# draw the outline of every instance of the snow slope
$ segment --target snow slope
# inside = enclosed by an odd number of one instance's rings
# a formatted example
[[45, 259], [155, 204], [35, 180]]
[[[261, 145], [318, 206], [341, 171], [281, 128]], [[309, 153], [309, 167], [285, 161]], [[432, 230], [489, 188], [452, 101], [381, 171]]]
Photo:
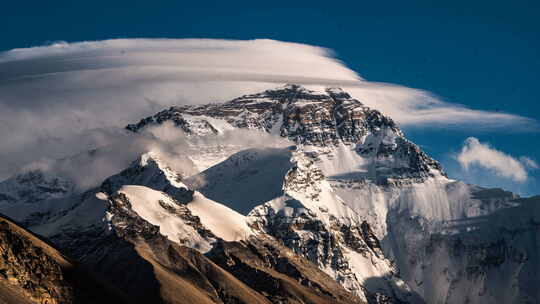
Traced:
[[229, 241], [238, 241], [245, 240], [253, 234], [253, 233], [247, 224], [245, 216], [224, 205], [217, 203], [206, 198], [200, 193], [196, 192], [192, 201], [187, 204], [187, 208], [192, 212], [192, 214], [199, 217], [202, 224], [212, 231], [215, 235], [224, 240]]
[[202, 252], [206, 252], [212, 248], [211, 241], [201, 236], [194, 227], [190, 226], [181, 218], [176, 215], [177, 203], [161, 192], [150, 189], [142, 186], [127, 185], [120, 188], [119, 193], [125, 194], [131, 204], [131, 208], [144, 220], [151, 224], [159, 227], [159, 233], [166, 237], [172, 241], [181, 244], [186, 244], [190, 247], [198, 250]]

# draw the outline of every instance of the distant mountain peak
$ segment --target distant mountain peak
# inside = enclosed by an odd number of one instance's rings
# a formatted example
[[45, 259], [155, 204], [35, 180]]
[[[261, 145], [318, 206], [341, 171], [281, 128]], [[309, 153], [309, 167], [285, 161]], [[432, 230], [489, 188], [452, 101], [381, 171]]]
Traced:
[[40, 169], [36, 169], [32, 170], [24, 171], [4, 181], [0, 182], [0, 202], [14, 202], [37, 203], [44, 200], [63, 197], [68, 195], [74, 191], [75, 185], [71, 182], [56, 176], [52, 176]]

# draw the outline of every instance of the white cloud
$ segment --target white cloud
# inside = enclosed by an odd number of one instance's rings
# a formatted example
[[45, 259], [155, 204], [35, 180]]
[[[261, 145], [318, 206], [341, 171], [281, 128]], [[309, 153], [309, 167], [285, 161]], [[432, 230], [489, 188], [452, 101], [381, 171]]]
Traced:
[[[288, 146], [292, 143], [280, 137], [253, 130], [226, 130], [222, 136], [217, 137], [213, 136], [191, 137], [185, 136], [171, 121], [147, 128], [142, 132], [136, 134], [120, 128], [104, 128], [88, 130], [80, 134], [88, 142], [87, 151], [59, 159], [41, 157], [23, 166], [21, 171], [34, 170], [39, 169], [52, 176], [61, 177], [74, 182], [80, 190], [86, 190], [96, 186], [106, 178], [123, 170], [142, 154], [149, 151], [158, 154], [164, 160], [166, 164], [185, 177], [198, 173], [196, 166], [185, 154], [192, 155], [196, 153], [191, 150], [202, 145], [221, 146], [237, 146], [245, 148], [282, 148]], [[66, 144], [68, 146], [84, 142], [77, 138]]]
[[[302, 44], [265, 40], [234, 41], [230, 40], [198, 39], [117, 39], [103, 41], [72, 43], [58, 43], [48, 46], [20, 49], [16, 49], [0, 54], [0, 61], [4, 66], [2, 74], [1, 81], [10, 81], [19, 79], [45, 77], [62, 74], [77, 74], [82, 72], [103, 71], [109, 75], [113, 72], [130, 72], [121, 79], [115, 74], [115, 83], [126, 81], [182, 81], [193, 80], [236, 81], [283, 82], [301, 80], [308, 83], [346, 83], [355, 84], [361, 77], [337, 60], [331, 58], [332, 53], [329, 49]], [[110, 85], [108, 77], [98, 85]], [[95, 82], [87, 85], [96, 86]]]
[[519, 158], [520, 162], [526, 167], [530, 169], [539, 169], [539, 166], [537, 162], [531, 158], [529, 157], [523, 156]]
[[507, 113], [471, 109], [459, 104], [442, 101], [432, 94], [426, 91], [399, 86], [381, 84], [379, 87], [375, 86], [362, 88], [352, 88], [348, 89], [352, 95], [368, 106], [379, 110], [392, 118], [401, 125], [412, 127], [423, 127], [427, 125], [431, 127], [460, 129], [473, 127], [477, 130], [490, 130], [494, 129], [516, 131], [526, 131], [537, 130], [538, 126], [535, 120]]
[[[486, 143], [481, 143], [477, 138], [469, 137], [465, 141], [461, 151], [457, 156], [456, 159], [465, 170], [468, 170], [471, 165], [475, 165], [493, 171], [499, 176], [513, 180], [517, 182], [525, 182], [528, 178], [526, 167], [520, 160], [493, 148]], [[532, 161], [527, 163], [527, 166], [536, 165], [536, 163], [527, 157], [520, 158]]]
[[321, 47], [267, 40], [240, 41], [201, 39], [119, 39], [102, 41], [73, 43], [56, 43], [52, 45], [7, 51], [0, 54], [0, 176], [0, 180], [12, 174], [20, 167], [38, 158], [58, 158], [80, 153], [100, 144], [100, 136], [90, 130], [122, 127], [174, 104], [222, 102], [244, 94], [253, 93], [287, 83], [327, 86], [343, 86], [363, 102], [386, 113], [403, 125], [469, 126], [527, 128], [535, 124], [532, 120], [515, 115], [472, 110], [462, 106], [442, 102], [427, 92], [393, 85], [367, 81], [333, 57], [332, 51]]

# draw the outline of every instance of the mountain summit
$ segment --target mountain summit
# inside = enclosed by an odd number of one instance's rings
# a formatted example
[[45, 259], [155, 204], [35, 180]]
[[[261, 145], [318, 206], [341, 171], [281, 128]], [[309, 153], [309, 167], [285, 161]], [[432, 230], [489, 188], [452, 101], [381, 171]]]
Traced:
[[393, 178], [409, 178], [424, 179], [431, 176], [444, 174], [439, 163], [428, 156], [416, 145], [408, 141], [392, 119], [364, 105], [339, 88], [330, 88], [322, 92], [312, 91], [298, 85], [289, 85], [255, 94], [243, 96], [221, 104], [212, 104], [200, 106], [176, 106], [160, 112], [153, 116], [142, 119], [139, 123], [127, 125], [127, 130], [138, 132], [148, 127], [170, 122], [189, 135], [197, 135], [218, 134], [234, 128], [257, 130], [287, 138], [297, 145], [308, 146], [327, 151], [336, 150], [344, 151], [343, 146], [354, 146], [354, 151], [347, 152], [347, 157], [367, 159], [366, 165], [359, 169], [357, 173], [380, 183], [384, 183]]

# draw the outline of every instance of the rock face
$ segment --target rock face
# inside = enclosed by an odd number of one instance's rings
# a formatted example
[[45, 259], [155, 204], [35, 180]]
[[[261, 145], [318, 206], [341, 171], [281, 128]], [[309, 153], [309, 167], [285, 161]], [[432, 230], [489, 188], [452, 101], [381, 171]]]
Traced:
[[254, 209], [248, 216], [251, 224], [254, 228], [277, 238], [296, 253], [307, 258], [331, 276], [344, 287], [370, 303], [378, 303], [373, 299], [383, 299], [387, 303], [423, 303], [422, 299], [413, 292], [399, 277], [397, 269], [384, 255], [377, 238], [366, 221], [361, 221], [355, 212], [332, 194], [332, 190], [321, 170], [302, 151], [296, 151], [293, 155], [294, 164], [285, 177], [283, 187], [283, 195]]
[[346, 291], [343, 287], [307, 260], [296, 254], [286, 247], [278, 243], [274, 238], [263, 236], [249, 238], [248, 243], [230, 242], [221, 242], [207, 255], [219, 265], [253, 288], [269, 295], [269, 299], [274, 303], [288, 302], [329, 303], [363, 303], [360, 299]]
[[[47, 237], [66, 253], [109, 279], [111, 285], [131, 296], [131, 302], [261, 303], [537, 303], [540, 297], [536, 289], [539, 279], [538, 198], [523, 199], [499, 189], [486, 189], [447, 178], [440, 165], [409, 140], [392, 120], [336, 88], [317, 92], [294, 84], [216, 104], [172, 107], [125, 128], [136, 133], [166, 124], [187, 137], [185, 156], [198, 169], [198, 173], [174, 171], [155, 151], [143, 155], [123, 171], [104, 180], [101, 185], [84, 193], [74, 192], [69, 183], [49, 177], [29, 183], [13, 178], [0, 184], [0, 211], [14, 218], [33, 231]], [[286, 143], [278, 147], [244, 147], [233, 139], [250, 134], [262, 141], [275, 137]]]
[[0, 289], [3, 294], [0, 299], [8, 303], [94, 303], [98, 302], [117, 303], [123, 303], [124, 299], [121, 295], [97, 280], [89, 273], [65, 257], [58, 251], [45, 242], [8, 219], [0, 216], [0, 270]]

